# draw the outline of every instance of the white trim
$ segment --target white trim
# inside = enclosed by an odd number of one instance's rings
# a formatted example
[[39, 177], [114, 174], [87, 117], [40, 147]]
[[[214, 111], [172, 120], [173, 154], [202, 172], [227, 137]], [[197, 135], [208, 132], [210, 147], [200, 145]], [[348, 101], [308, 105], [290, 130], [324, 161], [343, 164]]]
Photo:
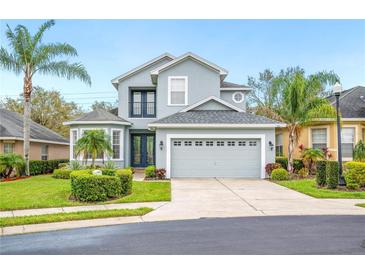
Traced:
[[107, 121], [73, 121], [63, 122], [63, 125], [72, 125], [95, 124], [109, 124], [126, 125], [131, 125], [133, 124], [129, 122], [115, 121], [111, 121], [105, 120]]
[[186, 112], [195, 108], [211, 100], [213, 100], [232, 109], [237, 111], [238, 112], [245, 112], [244, 110], [237, 107], [221, 99], [214, 96], [210, 96], [194, 104], [190, 105], [190, 106], [179, 111], [180, 112]]
[[[353, 149], [359, 140], [358, 131], [358, 126], [355, 124], [343, 124], [341, 127], [341, 136], [342, 134], [343, 133], [342, 129], [345, 128], [353, 128], [354, 130], [354, 138]], [[352, 161], [353, 159], [353, 157], [342, 157], [342, 160], [345, 161]], [[341, 137], [342, 144], [341, 145], [342, 147], [343, 142], [343, 137], [342, 135]], [[337, 133], [337, 127], [336, 129], [336, 135]]]
[[[237, 91], [238, 92], [234, 92], [232, 95], [232, 101], [238, 104], [243, 102], [245, 99], [245, 94], [243, 92]], [[241, 100], [237, 100], [235, 99], [235, 95], [236, 95], [239, 94], [243, 97], [242, 98]]]
[[252, 89], [253, 88], [245, 87], [239, 87], [233, 88], [235, 87], [231, 87], [227, 88], [220, 88], [221, 91], [251, 91]]
[[326, 147], [329, 148], [330, 146], [329, 133], [330, 135], [330, 126], [324, 125], [320, 125], [316, 126], [310, 126], [308, 132], [308, 143], [310, 148], [313, 148], [312, 139], [312, 129], [326, 129]]
[[285, 126], [287, 125], [278, 123], [279, 124], [166, 124], [152, 123], [147, 125], [150, 128], [270, 128], [283, 127], [287, 127]]
[[74, 158], [74, 152], [73, 147], [74, 145], [73, 140], [73, 136], [72, 132], [76, 132], [76, 142], [79, 138], [79, 133], [78, 129], [70, 129], [70, 152], [69, 150], [70, 155], [70, 157], [69, 155], [70, 160], [79, 160], [77, 159], [78, 157], [75, 159]]
[[[168, 76], [168, 106], [187, 106], [188, 104], [188, 76]], [[174, 79], [184, 79], [185, 81], [185, 103], [183, 104], [172, 104], [171, 101], [171, 80], [173, 80]]]
[[175, 56], [172, 55], [168, 53], [165, 53], [161, 55], [139, 66], [125, 73], [118, 76], [111, 80], [112, 84], [118, 84], [119, 81], [124, 79], [131, 75], [136, 73], [144, 68], [149, 66], [158, 61], [165, 58], [175, 59]]
[[171, 139], [181, 138], [194, 139], [201, 139], [205, 138], [214, 139], [260, 139], [261, 144], [261, 163], [260, 174], [262, 179], [266, 178], [265, 177], [266, 151], [265, 153], [266, 139], [265, 134], [167, 134], [166, 137], [166, 177], [170, 179], [171, 171]]
[[[62, 142], [54, 141], [39, 139], [30, 139], [30, 142], [47, 143], [51, 144], [68, 145], [69, 147], [69, 143], [67, 142]], [[0, 137], [0, 140], [16, 140], [23, 141], [23, 138], [19, 137]]]
[[122, 128], [111, 128], [111, 135], [110, 133], [111, 139], [111, 145], [113, 149], [113, 132], [115, 131], [119, 131], [120, 133], [120, 151], [120, 157], [118, 159], [114, 159], [112, 154], [110, 160], [115, 161], [124, 161], [124, 156], [123, 158], [124, 152], [124, 145], [123, 147], [124, 141], [124, 137], [123, 139], [124, 133], [124, 129]]
[[[324, 122], [335, 122], [336, 120], [336, 118], [315, 118], [317, 119], [313, 119], [313, 121]], [[341, 118], [341, 121], [364, 121], [365, 123], [365, 118], [358, 117], [360, 118]]]

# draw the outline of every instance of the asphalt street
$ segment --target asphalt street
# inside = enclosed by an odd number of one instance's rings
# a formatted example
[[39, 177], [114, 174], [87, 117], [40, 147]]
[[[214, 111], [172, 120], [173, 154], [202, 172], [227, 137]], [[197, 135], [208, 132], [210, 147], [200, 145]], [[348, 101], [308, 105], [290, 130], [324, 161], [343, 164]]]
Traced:
[[161, 222], [150, 222], [58, 231], [0, 237], [0, 254], [140, 254], [365, 254], [365, 216], [281, 216], [275, 217], [220, 218]]

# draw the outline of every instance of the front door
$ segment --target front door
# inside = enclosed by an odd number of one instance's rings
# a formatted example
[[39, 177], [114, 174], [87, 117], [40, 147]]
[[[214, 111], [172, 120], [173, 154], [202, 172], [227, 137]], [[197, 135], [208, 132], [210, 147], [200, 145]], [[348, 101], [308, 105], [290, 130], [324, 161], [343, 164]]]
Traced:
[[155, 163], [155, 135], [149, 134], [132, 134], [131, 137], [131, 159], [131, 165], [134, 167], [146, 167], [150, 165], [154, 165]]

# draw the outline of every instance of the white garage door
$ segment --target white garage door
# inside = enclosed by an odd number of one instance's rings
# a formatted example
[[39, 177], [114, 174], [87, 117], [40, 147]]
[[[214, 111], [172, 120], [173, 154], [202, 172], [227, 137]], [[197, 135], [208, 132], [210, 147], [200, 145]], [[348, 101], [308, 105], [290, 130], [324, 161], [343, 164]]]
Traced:
[[261, 167], [260, 139], [171, 139], [171, 177], [231, 177], [254, 178], [259, 178]]

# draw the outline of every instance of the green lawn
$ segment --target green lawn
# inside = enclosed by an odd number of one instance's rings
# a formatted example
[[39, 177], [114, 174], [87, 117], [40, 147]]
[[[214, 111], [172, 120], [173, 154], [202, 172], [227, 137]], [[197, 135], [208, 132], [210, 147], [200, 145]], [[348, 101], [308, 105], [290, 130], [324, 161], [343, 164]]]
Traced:
[[[51, 178], [51, 175], [42, 175], [11, 182], [0, 182], [0, 210], [39, 208], [71, 206], [84, 205], [87, 203], [83, 203], [69, 200], [70, 193], [71, 189], [69, 180]], [[132, 194], [115, 200], [104, 202], [107, 203], [123, 203], [138, 202], [161, 201], [171, 201], [171, 190], [169, 182], [133, 182], [132, 190]]]
[[48, 223], [55, 222], [71, 221], [76, 220], [94, 219], [103, 218], [119, 217], [132, 216], [141, 216], [146, 214], [152, 211], [154, 209], [144, 207], [143, 208], [131, 209], [121, 209], [107, 210], [93, 211], [89, 211], [70, 213], [60, 213], [56, 214], [36, 215], [32, 216], [12, 217], [0, 218], [0, 227], [21, 225], [30, 224]]
[[308, 195], [317, 198], [332, 198], [353, 199], [365, 199], [365, 191], [361, 192], [352, 192], [336, 190], [332, 190], [324, 188], [317, 188], [315, 180], [311, 179], [304, 179], [300, 180], [293, 180], [289, 181], [277, 182], [279, 184], [286, 187]]
[[361, 203], [363, 204], [356, 204], [356, 206], [363, 207], [365, 208], [365, 203]]

